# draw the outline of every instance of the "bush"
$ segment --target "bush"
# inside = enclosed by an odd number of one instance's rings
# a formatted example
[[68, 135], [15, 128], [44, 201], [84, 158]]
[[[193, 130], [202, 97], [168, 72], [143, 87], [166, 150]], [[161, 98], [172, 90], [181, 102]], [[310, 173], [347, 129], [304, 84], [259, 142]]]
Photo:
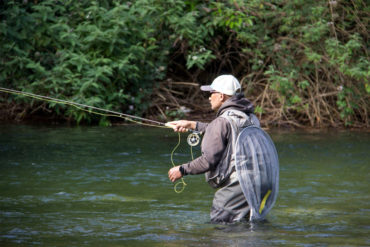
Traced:
[[[156, 82], [164, 79], [169, 51], [175, 39], [186, 39], [194, 35], [190, 26], [195, 24], [195, 20], [190, 13], [184, 18], [182, 1], [172, 1], [162, 2], [146, 0], [120, 3], [116, 1], [61, 1], [48, 0], [39, 2], [29, 2], [7, 1], [1, 9], [2, 22], [0, 27], [1, 37], [1, 68], [0, 81], [3, 86], [103, 108], [141, 115], [148, 107], [148, 97]], [[90, 115], [85, 112], [52, 103], [42, 103], [67, 117], [72, 117], [78, 122], [91, 119]], [[18, 101], [32, 102], [26, 98], [18, 98]], [[34, 108], [41, 103], [33, 103]], [[175, 28], [178, 34], [174, 35]]]
[[[257, 105], [256, 110], [265, 125], [328, 126], [369, 126], [368, 118], [370, 89], [369, 79], [368, 38], [367, 23], [369, 8], [364, 1], [333, 1], [315, 0], [273, 1], [255, 0], [249, 1], [233, 0], [213, 1], [181, 0], [95, 1], [66, 1], [47, 0], [43, 1], [6, 1], [0, 8], [2, 21], [0, 25], [1, 40], [0, 55], [0, 84], [4, 86], [127, 113], [141, 115], [148, 110], [152, 90], [167, 80], [201, 82], [208, 82], [221, 73], [231, 73], [240, 78], [246, 93]], [[47, 103], [32, 102], [28, 99], [17, 97], [17, 102], [24, 102], [34, 109], [51, 108], [60, 115], [80, 121], [91, 121], [91, 115], [66, 106]]]
[[[231, 73], [239, 77], [244, 84], [244, 89], [247, 95], [255, 101], [257, 113], [262, 117], [264, 125], [268, 125], [323, 126], [369, 126], [369, 105], [370, 87], [369, 81], [370, 67], [367, 44], [369, 39], [367, 21], [369, 17], [369, 8], [364, 1], [308, 1], [304, 0], [284, 1], [271, 1], [256, 0], [252, 1], [219, 1], [211, 3], [197, 3], [196, 8], [200, 13], [198, 22], [207, 26], [211, 35], [205, 49], [215, 55], [215, 59], [192, 71], [192, 80], [204, 81], [204, 78], [214, 77], [220, 73]], [[176, 64], [174, 71], [180, 70]]]

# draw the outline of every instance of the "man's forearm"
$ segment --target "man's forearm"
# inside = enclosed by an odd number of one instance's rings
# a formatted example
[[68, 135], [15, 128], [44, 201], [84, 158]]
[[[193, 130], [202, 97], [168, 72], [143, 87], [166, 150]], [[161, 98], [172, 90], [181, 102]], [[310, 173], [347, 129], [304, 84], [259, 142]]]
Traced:
[[185, 172], [185, 174], [192, 174], [190, 175], [200, 174], [204, 173], [210, 170], [210, 165], [207, 161], [204, 156], [201, 156], [188, 163], [182, 165], [183, 168]]

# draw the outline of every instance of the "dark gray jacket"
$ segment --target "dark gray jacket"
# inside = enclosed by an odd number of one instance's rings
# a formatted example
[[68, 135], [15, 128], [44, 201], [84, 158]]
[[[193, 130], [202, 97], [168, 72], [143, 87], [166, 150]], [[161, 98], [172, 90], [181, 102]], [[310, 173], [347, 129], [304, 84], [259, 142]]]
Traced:
[[215, 170], [220, 163], [227, 149], [228, 144], [231, 139], [232, 130], [230, 124], [227, 119], [220, 117], [224, 112], [231, 109], [242, 111], [248, 115], [252, 114], [254, 110], [253, 106], [242, 94], [238, 94], [225, 101], [217, 112], [217, 117], [212, 122], [208, 123], [197, 122], [196, 129], [198, 131], [204, 132], [201, 148], [202, 152], [201, 156], [190, 162], [182, 165], [186, 174], [199, 174]]

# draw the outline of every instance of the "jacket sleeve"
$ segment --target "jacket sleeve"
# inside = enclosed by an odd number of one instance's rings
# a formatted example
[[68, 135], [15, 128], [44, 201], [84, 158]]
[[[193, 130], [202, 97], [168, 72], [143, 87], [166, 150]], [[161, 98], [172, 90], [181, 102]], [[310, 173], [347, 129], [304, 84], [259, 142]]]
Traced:
[[186, 174], [200, 174], [215, 169], [221, 160], [223, 156], [224, 152], [226, 148], [230, 133], [230, 126], [227, 120], [221, 117], [214, 119], [206, 128], [203, 138], [201, 149], [203, 151], [201, 156], [188, 163], [182, 165]]
[[203, 132], [204, 133], [206, 129], [209, 124], [208, 123], [198, 122], [197, 120], [196, 125], [196, 126], [195, 130], [201, 132]]

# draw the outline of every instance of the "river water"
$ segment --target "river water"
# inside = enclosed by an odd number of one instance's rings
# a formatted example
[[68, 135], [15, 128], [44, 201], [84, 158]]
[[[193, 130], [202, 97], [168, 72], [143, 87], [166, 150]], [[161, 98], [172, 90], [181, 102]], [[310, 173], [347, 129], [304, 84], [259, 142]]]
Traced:
[[[185, 177], [186, 187], [180, 195], [174, 192], [173, 184], [167, 179], [167, 172], [171, 166], [171, 152], [178, 140], [178, 136], [170, 130], [132, 126], [100, 127], [76, 127], [9, 125], [0, 125], [0, 246], [30, 246], [34, 245], [51, 246], [287, 246], [370, 246], [370, 198], [369, 194], [370, 176], [370, 133], [338, 131], [312, 133], [302, 132], [272, 132], [271, 136], [276, 145], [280, 160], [280, 189], [278, 199], [266, 222], [255, 224], [216, 225], [209, 223], [209, 213], [214, 191], [205, 183], [203, 175]], [[177, 165], [191, 159], [190, 149], [185, 143], [186, 135], [182, 135], [182, 145], [174, 152], [174, 160]], [[199, 147], [192, 152], [199, 155]]]

